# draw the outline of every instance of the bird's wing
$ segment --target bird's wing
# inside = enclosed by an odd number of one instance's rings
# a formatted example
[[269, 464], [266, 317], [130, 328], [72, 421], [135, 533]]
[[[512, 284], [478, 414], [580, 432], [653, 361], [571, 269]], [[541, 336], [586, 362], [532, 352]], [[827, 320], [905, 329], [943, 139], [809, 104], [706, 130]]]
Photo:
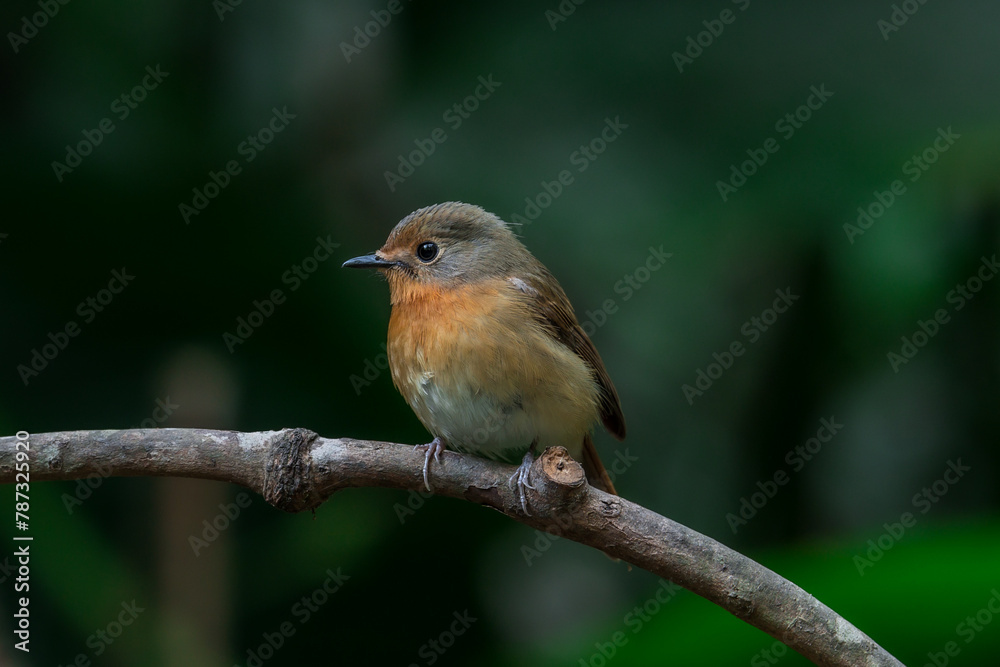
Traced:
[[600, 413], [603, 424], [610, 434], [619, 440], [624, 440], [626, 433], [625, 422], [617, 392], [595, 347], [578, 322], [568, 298], [553, 276], [540, 265], [536, 274], [508, 279], [512, 285], [530, 296], [533, 310], [552, 336], [583, 359], [593, 371], [600, 390]]

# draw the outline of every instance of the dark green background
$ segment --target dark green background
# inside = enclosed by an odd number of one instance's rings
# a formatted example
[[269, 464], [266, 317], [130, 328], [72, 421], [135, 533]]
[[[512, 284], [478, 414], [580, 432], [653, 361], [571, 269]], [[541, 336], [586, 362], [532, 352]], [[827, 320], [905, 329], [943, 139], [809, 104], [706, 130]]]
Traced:
[[[416, 443], [430, 439], [383, 372], [357, 391], [352, 381], [381, 355], [389, 312], [387, 288], [377, 276], [340, 270], [342, 260], [377, 249], [395, 222], [415, 208], [444, 200], [473, 201], [509, 220], [566, 168], [575, 179], [521, 234], [526, 245], [557, 275], [584, 320], [611, 298], [616, 309], [592, 335], [621, 396], [630, 434], [623, 444], [596, 435], [606, 462], [625, 452], [639, 460], [616, 480], [621, 494], [734, 547], [806, 588], [911, 666], [958, 641], [954, 665], [992, 665], [1000, 648], [1000, 618], [967, 639], [957, 626], [984, 608], [1000, 584], [996, 445], [1000, 403], [1000, 283], [988, 282], [960, 312], [946, 300], [1000, 245], [997, 3], [928, 1], [885, 40], [878, 24], [894, 12], [889, 2], [584, 3], [552, 29], [545, 4], [409, 3], [348, 64], [340, 47], [387, 5], [245, 1], [222, 15], [203, 2], [69, 2], [15, 53], [7, 36], [1, 49], [4, 208], [0, 230], [0, 433], [134, 427], [153, 417], [157, 398], [179, 405], [162, 425], [260, 430], [297, 425], [323, 434]], [[0, 663], [66, 665], [81, 653], [104, 665], [246, 665], [247, 651], [288, 620], [297, 631], [266, 664], [430, 664], [421, 646], [447, 629], [456, 611], [479, 619], [434, 664], [602, 664], [593, 654], [621, 630], [627, 640], [607, 664], [798, 665], [801, 657], [763, 658], [773, 640], [685, 590], [637, 628], [631, 611], [657, 593], [657, 578], [560, 539], [528, 564], [523, 549], [546, 541], [520, 524], [469, 503], [433, 498], [399, 521], [409, 493], [375, 489], [345, 490], [312, 515], [284, 515], [255, 496], [228, 529], [195, 557], [189, 542], [242, 490], [209, 482], [109, 478], [68, 512], [77, 482], [32, 485], [32, 653], [14, 654], [7, 629], [0, 640]], [[177, 207], [234, 158], [243, 170], [187, 225]], [[231, 354], [222, 336], [275, 288], [287, 299]], [[82, 330], [26, 387], [16, 370], [72, 319]], [[771, 136], [780, 147], [725, 203], [715, 185]], [[690, 406], [681, 389], [737, 340], [747, 351]], [[116, 128], [60, 183], [51, 166], [107, 116]], [[383, 174], [440, 126], [448, 138], [392, 192]], [[725, 517], [781, 469], [790, 479], [735, 535]], [[896, 373], [886, 358], [941, 307], [951, 319]], [[899, 178], [907, 188], [865, 233], [850, 240], [843, 227]], [[907, 510], [917, 522], [861, 577], [854, 561]], [[88, 324], [76, 309], [124, 266], [136, 279]], [[832, 416], [844, 428], [797, 473], [784, 458]], [[351, 577], [304, 625], [291, 607], [323, 583], [328, 567]], [[86, 642], [134, 599], [145, 610], [99, 658]], [[680, 73], [672, 56], [726, 9], [736, 18]], [[284, 107], [296, 116], [252, 163], [237, 148]], [[341, 245], [297, 291], [281, 275], [312, 253], [319, 236]], [[740, 328], [771, 305], [779, 288], [800, 298], [752, 345]], [[170, 74], [122, 121], [110, 106], [157, 65]], [[908, 160], [932, 145], [940, 127], [961, 135], [915, 183], [903, 171]], [[501, 85], [455, 130], [442, 116], [490, 74]], [[971, 469], [924, 514], [912, 500], [958, 460]], [[571, 155], [600, 134], [607, 117], [628, 125], [582, 173]], [[834, 94], [788, 139], [774, 125], [807, 101], [812, 85]], [[674, 255], [627, 299], [615, 285], [645, 263], [651, 245]], [[2, 32], [18, 31], [39, 5], [18, 0], [0, 9]], [[0, 573], [0, 612], [12, 610], [12, 580]]]

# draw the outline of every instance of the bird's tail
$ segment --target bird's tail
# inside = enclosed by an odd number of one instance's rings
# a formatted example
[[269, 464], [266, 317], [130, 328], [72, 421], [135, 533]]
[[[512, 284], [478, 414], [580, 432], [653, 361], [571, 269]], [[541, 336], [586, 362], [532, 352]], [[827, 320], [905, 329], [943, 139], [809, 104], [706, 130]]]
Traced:
[[591, 485], [608, 493], [619, 495], [617, 492], [607, 471], [600, 459], [591, 436], [588, 432], [584, 437], [583, 447], [582, 464], [584, 471], [588, 481]]

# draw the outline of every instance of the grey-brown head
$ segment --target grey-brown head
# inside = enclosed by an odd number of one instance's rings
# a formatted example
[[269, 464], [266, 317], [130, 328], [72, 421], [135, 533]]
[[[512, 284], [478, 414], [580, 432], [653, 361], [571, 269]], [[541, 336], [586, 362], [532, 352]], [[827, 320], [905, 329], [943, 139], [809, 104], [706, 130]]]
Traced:
[[376, 268], [385, 274], [394, 293], [411, 280], [427, 287], [447, 287], [497, 277], [504, 277], [524, 271], [532, 272], [537, 262], [502, 219], [477, 206], [459, 202], [446, 202], [417, 210], [402, 219], [392, 231], [382, 248], [371, 255], [354, 258], [344, 263], [343, 267]]

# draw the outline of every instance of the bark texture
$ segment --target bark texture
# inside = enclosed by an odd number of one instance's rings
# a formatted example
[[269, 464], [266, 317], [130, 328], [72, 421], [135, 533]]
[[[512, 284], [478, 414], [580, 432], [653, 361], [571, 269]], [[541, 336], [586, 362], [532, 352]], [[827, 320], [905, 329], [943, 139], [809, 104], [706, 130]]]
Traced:
[[[531, 517], [522, 513], [516, 493], [506, 485], [514, 467], [447, 451], [431, 469], [434, 493], [486, 505], [526, 525], [588, 545], [685, 587], [788, 645], [819, 666], [902, 666], [873, 640], [801, 588], [759, 564], [712, 539], [627, 500], [588, 486], [581, 466], [560, 447], [548, 449], [533, 465], [532, 482], [537, 488], [529, 493]], [[339, 490], [350, 487], [384, 487], [421, 490], [423, 454], [409, 446], [383, 442], [321, 437], [303, 428], [251, 433], [194, 429], [103, 430], [32, 434], [29, 438], [30, 481], [81, 479], [90, 475], [194, 477], [236, 483], [262, 495], [272, 505], [290, 512], [314, 509]], [[0, 438], [0, 483], [14, 483], [16, 474], [16, 437]]]

